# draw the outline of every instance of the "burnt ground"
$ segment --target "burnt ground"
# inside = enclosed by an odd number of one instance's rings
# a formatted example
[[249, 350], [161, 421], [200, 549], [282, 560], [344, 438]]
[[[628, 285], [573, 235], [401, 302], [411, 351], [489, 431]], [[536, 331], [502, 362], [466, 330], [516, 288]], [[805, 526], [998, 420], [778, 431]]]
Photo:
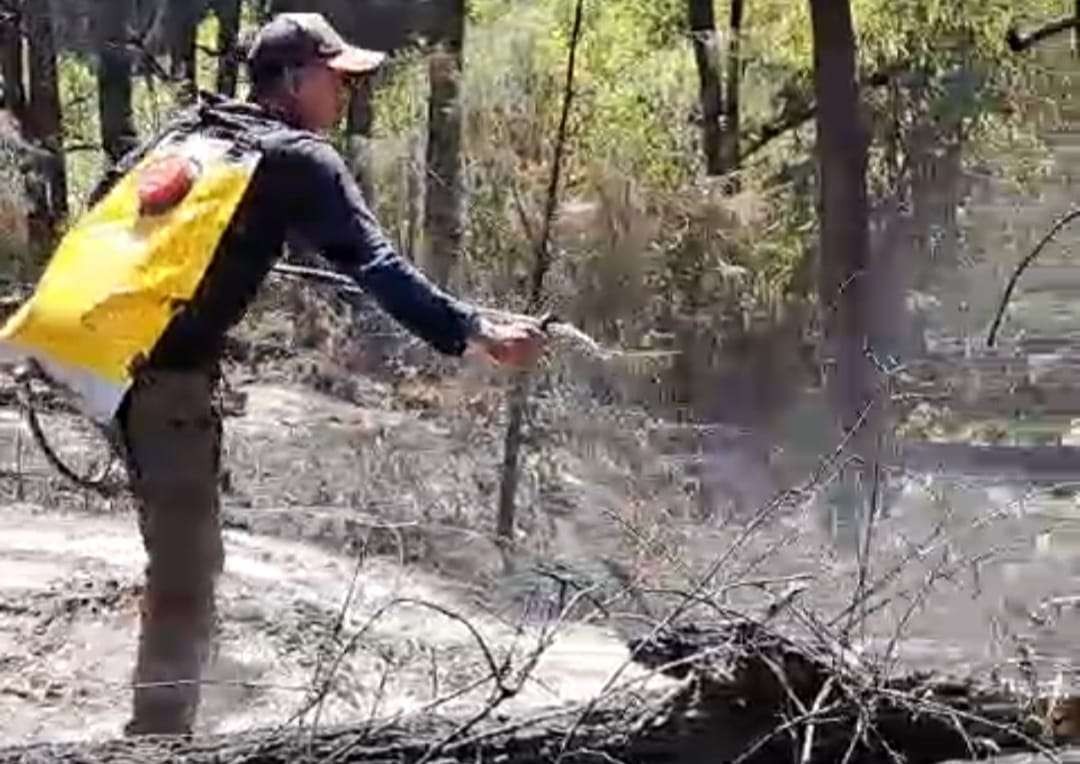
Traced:
[[[449, 501], [484, 495], [466, 473], [475, 459], [450, 432], [414, 411], [365, 408], [297, 386], [244, 386], [245, 411], [227, 424], [226, 569], [220, 595], [224, 627], [221, 651], [206, 688], [201, 732], [220, 732], [272, 724], [289, 718], [309, 697], [318, 666], [344, 653], [321, 713], [326, 723], [409, 711], [483, 676], [486, 670], [474, 637], [462, 624], [417, 602], [432, 602], [467, 619], [500, 656], [514, 648], [523, 659], [553, 608], [549, 601], [558, 587], [538, 576], [532, 586], [501, 576], [501, 556], [469, 516], [445, 509]], [[0, 507], [0, 699], [0, 725], [6, 742], [108, 738], [118, 732], [128, 708], [128, 680], [137, 626], [137, 597], [144, 557], [127, 500], [84, 500], [45, 479], [39, 456], [25, 443], [22, 500]], [[608, 625], [566, 624], [532, 679], [506, 710], [589, 698], [629, 655], [624, 643]], [[78, 459], [76, 428], [65, 438], [60, 415], [48, 416], [62, 453]], [[444, 710], [464, 712], [485, 700], [484, 686], [449, 703]], [[4, 422], [6, 435], [19, 424], [9, 416]], [[389, 396], [389, 392], [372, 385], [370, 396]], [[363, 633], [352, 648], [345, 647], [358, 630]]]
[[[321, 724], [420, 710], [448, 692], [457, 696], [439, 706], [444, 713], [468, 713], [488, 698], [487, 666], [477, 635], [498, 659], [522, 664], [574, 594], [583, 588], [602, 589], [607, 600], [648, 556], [615, 520], [634, 523], [656, 538], [666, 509], [642, 524], [638, 514], [662, 491], [683, 502], [686, 494], [669, 464], [646, 462], [636, 426], [609, 438], [624, 414], [613, 411], [593, 419], [559, 404], [539, 409], [522, 480], [517, 548], [508, 563], [492, 539], [506, 379], [474, 365], [445, 364], [394, 336], [390, 352], [333, 345], [343, 319], [276, 289], [239, 333], [226, 365], [226, 432], [222, 476], [227, 559], [220, 595], [224, 631], [218, 658], [205, 687], [200, 733], [225, 732], [285, 722], [309, 702], [314, 688], [325, 687]], [[101, 498], [72, 486], [52, 471], [28, 434], [12, 395], [0, 389], [0, 744], [104, 739], [117, 735], [128, 713], [143, 554], [129, 497]], [[507, 712], [589, 699], [629, 657], [617, 618], [587, 619], [584, 606], [566, 623]], [[97, 432], [77, 416], [44, 405], [42, 422], [58, 453], [80, 472], [100, 466], [107, 451]]]
[[[820, 622], [843, 637], [881, 672], [931, 666], [959, 673], [1016, 675], [1025, 655], [1037, 667], [1037, 683], [1073, 685], [1071, 631], [1076, 622], [1072, 492], [1044, 492], [1028, 485], [923, 474], [897, 476], [870, 542], [871, 564], [862, 567], [851, 541], [853, 520], [838, 509], [829, 469], [814, 485], [804, 479], [825, 450], [814, 442], [787, 472], [754, 461], [727, 432], [716, 447], [698, 428], [661, 422], [631, 407], [600, 404], [572, 362], [549, 369], [534, 399], [511, 571], [492, 538], [507, 378], [475, 366], [442, 363], [396, 338], [359, 342], [324, 312], [272, 303], [241, 331], [229, 357], [223, 488], [228, 559], [221, 595], [224, 629], [220, 655], [207, 684], [200, 732], [228, 732], [285, 722], [308, 706], [313, 688], [327, 687], [321, 722], [351, 722], [388, 714], [425, 711], [437, 697], [445, 714], [468, 714], [487, 700], [486, 659], [463, 622], [420, 602], [442, 606], [472, 625], [497, 657], [522, 667], [541, 634], [579, 597], [535, 672], [501, 714], [589, 699], [628, 661], [626, 639], [662, 618], [700, 584], [712, 605], [688, 609], [685, 616], [712, 620], [717, 605], [799, 631]], [[26, 434], [8, 395], [0, 399], [0, 681], [2, 744], [111, 738], [125, 721], [136, 626], [135, 603], [143, 557], [128, 500], [104, 500], [74, 489], [52, 472]], [[103, 442], [78, 418], [51, 411], [43, 419], [62, 456], [83, 469], [100, 457]], [[754, 502], [725, 501], [724, 491], [752, 485], [752, 495], [803, 485], [763, 515]], [[813, 431], [813, 405], [791, 416], [793, 427]], [[715, 467], [716, 484], [704, 491], [702, 465]], [[621, 679], [645, 678], [645, 670], [632, 666]], [[849, 607], [862, 585], [866, 606]]]

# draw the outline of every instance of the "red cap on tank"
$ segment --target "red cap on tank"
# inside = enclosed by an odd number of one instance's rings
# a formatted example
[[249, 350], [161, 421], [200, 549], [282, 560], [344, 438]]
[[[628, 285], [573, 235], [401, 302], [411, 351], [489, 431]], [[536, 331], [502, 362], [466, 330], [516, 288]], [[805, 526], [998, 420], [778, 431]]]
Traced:
[[191, 190], [198, 175], [198, 165], [190, 159], [179, 155], [173, 155], [158, 159], [140, 171], [137, 184], [137, 191], [141, 214], [156, 215], [163, 214], [180, 203]]

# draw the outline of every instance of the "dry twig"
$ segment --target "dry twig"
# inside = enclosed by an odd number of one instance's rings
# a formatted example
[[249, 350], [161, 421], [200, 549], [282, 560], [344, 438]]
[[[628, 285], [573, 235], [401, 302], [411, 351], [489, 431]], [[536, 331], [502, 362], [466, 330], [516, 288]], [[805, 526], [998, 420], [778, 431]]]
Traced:
[[1048, 243], [1062, 230], [1080, 216], [1080, 209], [1075, 209], [1065, 215], [1053, 225], [1030, 253], [1023, 258], [1009, 279], [998, 309], [988, 334], [987, 346], [994, 347], [997, 332], [1004, 318], [1005, 313], [1014, 290], [1022, 274], [1035, 260]]

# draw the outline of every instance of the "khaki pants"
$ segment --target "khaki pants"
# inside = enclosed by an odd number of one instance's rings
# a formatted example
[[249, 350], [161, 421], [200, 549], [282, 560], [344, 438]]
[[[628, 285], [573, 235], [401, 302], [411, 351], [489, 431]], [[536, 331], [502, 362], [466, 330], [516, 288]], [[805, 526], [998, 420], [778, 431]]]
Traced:
[[217, 376], [210, 373], [147, 370], [140, 374], [119, 416], [130, 481], [137, 502], [139, 525], [148, 558], [136, 665], [133, 717], [124, 730], [128, 734], [190, 734], [199, 702], [201, 674], [211, 655], [215, 626], [215, 583], [224, 563], [219, 510], [218, 472], [222, 426], [214, 395]]

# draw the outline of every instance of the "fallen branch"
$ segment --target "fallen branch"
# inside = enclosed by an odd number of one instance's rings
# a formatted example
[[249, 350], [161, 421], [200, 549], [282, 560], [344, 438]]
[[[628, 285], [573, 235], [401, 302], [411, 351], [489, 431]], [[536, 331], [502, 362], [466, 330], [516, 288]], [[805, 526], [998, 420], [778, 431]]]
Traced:
[[526, 764], [583, 758], [645, 763], [690, 760], [757, 762], [788, 761], [884, 761], [897, 756], [909, 761], [935, 762], [993, 750], [1035, 751], [1054, 757], [1051, 747], [1022, 727], [1030, 699], [1006, 690], [919, 674], [883, 683], [859, 669], [849, 669], [821, 650], [784, 638], [747, 620], [696, 629], [675, 628], [640, 645], [642, 657], [667, 675], [672, 665], [697, 660], [696, 668], [681, 683], [640, 692], [636, 704], [627, 704], [627, 686], [616, 687], [599, 699], [587, 721], [581, 718], [580, 705], [546, 709], [506, 721], [494, 721], [489, 712], [451, 720], [428, 713], [392, 723], [373, 722], [309, 731], [292, 729], [212, 736], [193, 740], [133, 739], [103, 743], [46, 744], [0, 749], [0, 763], [79, 762], [181, 760], [195, 764], [223, 761], [286, 762], [300, 760], [346, 762], [413, 762], [436, 757], [439, 762], [470, 762], [496, 759], [507, 764]]
[[[603, 695], [611, 689], [633, 662], [640, 662], [642, 658], [641, 651], [648, 645], [650, 640], [656, 639], [705, 595], [713, 581], [737, 550], [779, 510], [794, 498], [802, 494], [802, 487], [783, 492], [762, 507], [746, 527], [724, 552], [717, 557], [703, 576], [695, 582], [692, 589], [680, 605], [672, 609], [666, 617], [658, 623], [646, 637], [631, 646], [630, 655], [610, 676], [601, 691], [600, 696], [586, 704], [572, 726], [568, 729], [560, 752], [564, 754], [569, 751], [579, 729], [583, 727], [601, 702]], [[870, 409], [868, 404], [860, 413], [858, 420], [832, 453], [822, 459], [805, 485], [814, 486], [843, 453], [868, 416]]]

